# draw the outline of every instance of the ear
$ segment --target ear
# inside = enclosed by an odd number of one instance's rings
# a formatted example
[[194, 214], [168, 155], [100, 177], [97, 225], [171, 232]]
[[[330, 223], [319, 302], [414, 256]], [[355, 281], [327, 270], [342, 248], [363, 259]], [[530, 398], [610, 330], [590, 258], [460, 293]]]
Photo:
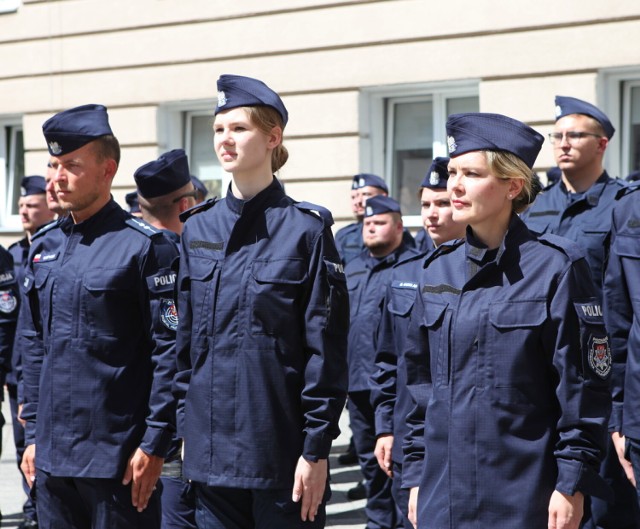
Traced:
[[118, 166], [115, 160], [110, 158], [106, 158], [104, 162], [104, 175], [106, 180], [110, 182], [112, 181], [117, 171]]
[[276, 126], [271, 129], [271, 131], [268, 135], [268, 144], [267, 144], [269, 148], [274, 149], [282, 143], [282, 138], [283, 132], [281, 127]]
[[181, 213], [185, 211], [190, 208], [189, 202], [187, 197], [182, 197], [178, 203], [179, 208], [179, 213]]
[[599, 140], [598, 145], [598, 152], [604, 155], [604, 151], [605, 152], [609, 142], [609, 139], [605, 137], [601, 137]]
[[519, 178], [510, 178], [508, 188], [508, 194], [514, 198], [518, 196], [521, 192], [524, 186], [524, 181]]

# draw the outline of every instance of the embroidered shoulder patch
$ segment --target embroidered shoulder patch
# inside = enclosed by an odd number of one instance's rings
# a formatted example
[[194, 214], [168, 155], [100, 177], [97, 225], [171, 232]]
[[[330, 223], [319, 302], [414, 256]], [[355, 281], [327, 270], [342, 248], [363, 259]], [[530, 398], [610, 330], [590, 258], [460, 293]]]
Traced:
[[170, 299], [164, 298], [160, 300], [160, 316], [162, 322], [169, 330], [176, 331], [178, 326], [178, 315], [174, 300]]
[[7, 314], [12, 313], [16, 308], [18, 304], [16, 295], [12, 291], [8, 290], [2, 290], [0, 293], [0, 312]]
[[588, 343], [588, 362], [592, 371], [602, 378], [606, 378], [610, 373], [612, 365], [612, 357], [607, 335], [601, 338], [590, 336]]

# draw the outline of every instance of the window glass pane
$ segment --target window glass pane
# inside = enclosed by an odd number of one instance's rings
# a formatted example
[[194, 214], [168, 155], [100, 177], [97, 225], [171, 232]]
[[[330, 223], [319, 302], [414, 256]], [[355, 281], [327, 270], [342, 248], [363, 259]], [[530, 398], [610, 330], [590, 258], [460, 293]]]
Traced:
[[223, 195], [222, 184], [224, 172], [221, 167], [214, 152], [213, 143], [213, 117], [210, 115], [188, 115], [187, 118], [190, 122], [190, 145], [185, 147], [188, 153], [190, 169], [192, 173], [202, 180], [209, 190], [210, 194], [209, 197], [217, 196], [219, 197]]
[[629, 173], [640, 168], [640, 86], [631, 87], [630, 108], [630, 130], [629, 137], [630, 143], [629, 147], [628, 172]]
[[446, 111], [447, 116], [458, 113], [475, 112], [479, 112], [479, 98], [476, 96], [465, 97], [451, 98], [447, 99], [447, 113]]
[[17, 204], [20, 194], [20, 183], [24, 175], [24, 153], [23, 132], [21, 127], [15, 126], [5, 126], [5, 137], [6, 147], [5, 168], [7, 177], [6, 182], [6, 194], [7, 204], [6, 211], [11, 215], [18, 215], [18, 210]]
[[433, 131], [433, 101], [397, 103], [393, 106], [394, 114], [392, 180], [392, 196], [399, 201], [404, 215], [416, 215], [420, 213], [420, 209], [417, 193], [420, 184], [431, 162], [432, 157]]

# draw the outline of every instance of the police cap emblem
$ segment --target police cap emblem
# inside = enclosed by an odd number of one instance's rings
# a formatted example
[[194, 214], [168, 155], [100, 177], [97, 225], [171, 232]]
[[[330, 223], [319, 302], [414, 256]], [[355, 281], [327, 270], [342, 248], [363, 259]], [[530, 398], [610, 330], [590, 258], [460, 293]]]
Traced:
[[452, 136], [448, 136], [447, 139], [448, 150], [450, 154], [451, 153], [455, 152], [457, 145], [454, 137]]
[[430, 173], [429, 184], [433, 186], [437, 186], [440, 182], [440, 176], [437, 171], [433, 171]]
[[222, 107], [222, 106], [226, 105], [227, 101], [225, 92], [221, 90], [222, 91], [218, 91], [217, 98], [217, 103], [218, 107]]
[[601, 378], [606, 378], [610, 373], [612, 365], [612, 357], [607, 335], [601, 338], [590, 336], [588, 344], [588, 362], [591, 369]]
[[49, 143], [49, 148], [51, 152], [55, 155], [59, 155], [62, 151], [62, 147], [60, 146], [58, 142], [53, 141]]
[[170, 330], [176, 331], [178, 326], [178, 315], [174, 300], [164, 298], [160, 300], [160, 315], [162, 323]]
[[562, 109], [560, 105], [556, 105], [555, 108], [555, 114], [556, 118], [562, 115]]

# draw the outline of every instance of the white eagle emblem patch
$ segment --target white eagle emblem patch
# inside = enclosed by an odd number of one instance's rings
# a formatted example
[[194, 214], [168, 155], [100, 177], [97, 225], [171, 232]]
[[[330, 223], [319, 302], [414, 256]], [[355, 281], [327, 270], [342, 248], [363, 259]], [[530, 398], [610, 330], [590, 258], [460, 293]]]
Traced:
[[61, 153], [62, 152], [62, 148], [57, 142], [53, 141], [49, 143], [49, 148], [52, 154], [57, 155]]
[[600, 338], [590, 336], [588, 344], [588, 360], [590, 368], [599, 376], [602, 378], [606, 378], [610, 373], [612, 365], [612, 357], [607, 336]]
[[226, 105], [227, 101], [225, 92], [223, 91], [218, 91], [217, 98], [217, 103], [218, 107], [222, 107], [222, 106]]
[[429, 181], [430, 185], [435, 186], [439, 185], [440, 181], [440, 175], [435, 171], [430, 172], [430, 177]]
[[451, 153], [455, 152], [457, 145], [453, 136], [448, 136], [447, 139], [448, 150], [450, 154]]

